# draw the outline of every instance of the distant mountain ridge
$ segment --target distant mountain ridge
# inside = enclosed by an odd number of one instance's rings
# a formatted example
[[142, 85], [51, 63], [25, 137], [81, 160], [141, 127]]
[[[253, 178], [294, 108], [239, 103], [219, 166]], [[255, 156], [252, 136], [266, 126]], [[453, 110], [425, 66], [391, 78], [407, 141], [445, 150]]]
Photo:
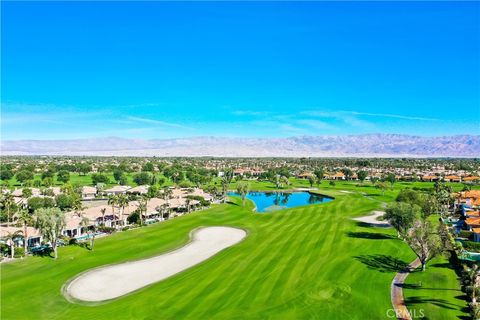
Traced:
[[68, 140], [9, 140], [1, 141], [1, 155], [83, 155], [126, 156], [199, 156], [237, 157], [378, 157], [480, 157], [480, 135], [465, 135], [430, 137], [395, 134], [365, 134], [363, 135], [327, 136], [303, 136], [284, 138], [239, 138], [217, 137], [201, 137], [145, 140], [141, 139], [130, 139], [114, 137]]

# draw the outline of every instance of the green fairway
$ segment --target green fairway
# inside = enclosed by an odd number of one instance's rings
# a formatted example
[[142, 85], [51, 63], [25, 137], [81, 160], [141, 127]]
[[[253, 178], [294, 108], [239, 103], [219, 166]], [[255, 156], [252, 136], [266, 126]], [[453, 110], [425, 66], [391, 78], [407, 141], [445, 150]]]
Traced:
[[[265, 318], [288, 319], [388, 319], [387, 313], [390, 308], [390, 284], [397, 270], [414, 259], [414, 255], [404, 243], [397, 239], [393, 230], [367, 227], [353, 221], [351, 217], [365, 214], [380, 207], [380, 203], [357, 193], [343, 193], [337, 190], [321, 191], [336, 198], [333, 202], [290, 209], [268, 214], [252, 214], [253, 203], [243, 209], [238, 203], [221, 205], [162, 223], [117, 234], [97, 240], [94, 253], [77, 246], [60, 248], [58, 261], [48, 258], [34, 257], [1, 266], [1, 319], [170, 319], [187, 318], [196, 319]], [[188, 239], [189, 232], [197, 226], [225, 225], [245, 228], [249, 233], [244, 241], [218, 254], [205, 262], [168, 279], [103, 305], [85, 306], [67, 302], [61, 293], [62, 284], [81, 272], [102, 265], [152, 256], [183, 245]], [[422, 306], [430, 319], [452, 319], [461, 314], [458, 308], [443, 307], [426, 301]], [[455, 287], [455, 276], [447, 272], [443, 275], [450, 286]], [[437, 267], [432, 267], [424, 274], [428, 277]]]
[[449, 310], [450, 319], [458, 319], [465, 315], [464, 309], [467, 307], [466, 295], [460, 289], [458, 277], [446, 258], [442, 257], [437, 257], [430, 262], [426, 272], [417, 271], [411, 274], [405, 282], [404, 293], [406, 303], [412, 315], [415, 314], [418, 316], [425, 312], [425, 318], [432, 319], [442, 319], [445, 314], [445, 310]]

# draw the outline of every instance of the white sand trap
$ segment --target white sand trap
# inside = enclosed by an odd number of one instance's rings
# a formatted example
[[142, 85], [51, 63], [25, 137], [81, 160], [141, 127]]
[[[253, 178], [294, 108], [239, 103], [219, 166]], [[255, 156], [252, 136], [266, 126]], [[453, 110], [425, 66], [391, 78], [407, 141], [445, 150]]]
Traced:
[[382, 211], [374, 211], [371, 215], [354, 218], [352, 219], [354, 220], [369, 224], [373, 226], [380, 227], [390, 227], [390, 224], [386, 221], [381, 221], [377, 219], [382, 216], [386, 213]]
[[67, 296], [77, 300], [89, 302], [98, 302], [116, 298], [167, 278], [191, 267], [211, 257], [217, 253], [243, 240], [246, 236], [246, 232], [241, 229], [229, 227], [206, 227], [193, 231], [192, 241], [179, 249], [151, 258], [98, 268], [81, 274], [68, 283], [64, 291]]

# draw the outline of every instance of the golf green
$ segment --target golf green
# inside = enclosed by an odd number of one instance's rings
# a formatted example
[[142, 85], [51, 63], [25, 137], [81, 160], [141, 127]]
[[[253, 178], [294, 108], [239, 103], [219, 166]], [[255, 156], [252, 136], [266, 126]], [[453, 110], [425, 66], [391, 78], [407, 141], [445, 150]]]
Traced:
[[[205, 211], [197, 212], [159, 224], [119, 233], [97, 240], [94, 252], [78, 246], [60, 247], [58, 261], [47, 257], [30, 257], [25, 260], [1, 265], [1, 319], [10, 319], [220, 319], [243, 318], [256, 319], [272, 318], [281, 319], [388, 319], [388, 312], [391, 308], [390, 295], [390, 283], [398, 268], [414, 259], [414, 255], [404, 243], [397, 239], [393, 230], [368, 227], [350, 219], [380, 208], [380, 203], [356, 193], [343, 193], [336, 191], [325, 191], [327, 195], [335, 196], [335, 200], [328, 203], [299, 207], [272, 213], [257, 214], [252, 212], [253, 204], [249, 202], [244, 209], [237, 198], [234, 203], [217, 205]], [[68, 302], [61, 293], [62, 287], [67, 281], [80, 273], [95, 267], [153, 256], [180, 247], [189, 241], [189, 232], [197, 227], [222, 225], [243, 228], [249, 232], [244, 241], [183, 272], [133, 293], [104, 304], [88, 306]], [[440, 312], [435, 311], [435, 319], [451, 319], [459, 314], [462, 304], [455, 302]], [[454, 300], [458, 292], [444, 293], [441, 299]], [[422, 306], [427, 317], [431, 306], [427, 301]], [[455, 281], [449, 278], [449, 286]]]

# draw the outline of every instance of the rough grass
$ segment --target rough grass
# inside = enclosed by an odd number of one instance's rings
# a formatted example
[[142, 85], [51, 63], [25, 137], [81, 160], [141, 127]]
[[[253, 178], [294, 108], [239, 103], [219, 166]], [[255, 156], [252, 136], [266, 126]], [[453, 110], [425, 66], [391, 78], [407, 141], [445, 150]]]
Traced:
[[[385, 319], [390, 307], [390, 284], [394, 275], [404, 264], [413, 260], [414, 256], [408, 247], [396, 238], [393, 230], [367, 227], [351, 220], [351, 217], [362, 215], [379, 208], [380, 203], [356, 193], [347, 194], [332, 190], [324, 192], [336, 196], [336, 200], [328, 203], [290, 209], [268, 214], [251, 213], [252, 203], [243, 209], [235, 198], [232, 204], [221, 205], [162, 223], [113, 235], [96, 241], [94, 252], [75, 246], [60, 248], [58, 261], [49, 258], [31, 257], [26, 260], [3, 265], [1, 269], [1, 319], [7, 319], [222, 319], [240, 318], [257, 319], [271, 318], [278, 319]], [[180, 274], [109, 303], [92, 307], [69, 303], [61, 294], [62, 285], [77, 274], [94, 267], [152, 256], [183, 245], [188, 239], [189, 232], [197, 226], [226, 225], [245, 228], [250, 233], [243, 242]], [[457, 309], [441, 307], [441, 312], [436, 311], [437, 306], [425, 302], [426, 314], [433, 311], [431, 319], [453, 319], [460, 313]], [[450, 273], [439, 282], [454, 286], [456, 280]], [[445, 295], [443, 299], [452, 300], [451, 296]], [[428, 274], [437, 269], [429, 268]]]

